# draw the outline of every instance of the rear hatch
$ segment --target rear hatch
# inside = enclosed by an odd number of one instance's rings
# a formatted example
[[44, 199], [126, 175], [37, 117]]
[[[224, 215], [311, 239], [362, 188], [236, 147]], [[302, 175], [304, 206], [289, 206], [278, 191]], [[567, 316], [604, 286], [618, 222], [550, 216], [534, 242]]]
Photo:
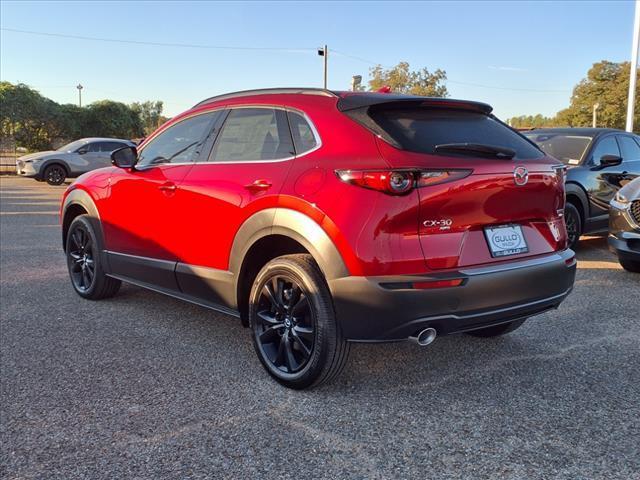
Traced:
[[564, 171], [557, 161], [545, 155], [532, 143], [493, 117], [489, 106], [480, 103], [421, 98], [372, 104], [345, 112], [377, 134], [380, 153], [394, 170], [410, 169], [417, 171], [419, 202], [417, 228], [427, 267], [434, 270], [473, 266], [513, 260], [549, 253], [566, 248], [566, 234], [562, 213], [564, 206]]

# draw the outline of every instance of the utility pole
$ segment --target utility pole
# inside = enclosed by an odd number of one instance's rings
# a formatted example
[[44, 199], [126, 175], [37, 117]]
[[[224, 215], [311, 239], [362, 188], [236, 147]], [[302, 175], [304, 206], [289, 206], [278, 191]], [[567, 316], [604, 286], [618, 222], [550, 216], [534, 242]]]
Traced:
[[82, 105], [82, 99], [81, 92], [83, 88], [84, 87], [80, 84], [79, 84], [75, 87], [78, 89], [79, 99], [79, 106], [81, 109]]
[[325, 89], [327, 89], [328, 67], [328, 48], [325, 44], [323, 48], [318, 48], [318, 55], [324, 57], [323, 59], [324, 63], [324, 79], [323, 84]]
[[634, 127], [634, 114], [635, 98], [636, 82], [638, 63], [638, 53], [640, 41], [640, 0], [636, 0], [635, 5], [634, 27], [632, 51], [628, 100], [626, 124], [626, 131], [632, 132]]
[[596, 128], [597, 126], [597, 111], [599, 107], [599, 103], [595, 103], [593, 106], [593, 111], [592, 124], [593, 128]]

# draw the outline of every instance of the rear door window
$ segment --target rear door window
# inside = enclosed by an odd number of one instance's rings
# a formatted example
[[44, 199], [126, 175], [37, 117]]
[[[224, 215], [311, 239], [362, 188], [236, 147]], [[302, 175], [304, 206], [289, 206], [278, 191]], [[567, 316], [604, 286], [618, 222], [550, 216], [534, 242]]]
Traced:
[[117, 142], [103, 142], [101, 145], [101, 151], [104, 152], [110, 153], [127, 145], [123, 143]]
[[295, 155], [294, 147], [285, 112], [279, 109], [267, 108], [240, 108], [231, 110], [218, 136], [209, 161], [222, 162], [264, 161], [285, 159]]
[[293, 112], [288, 112], [289, 121], [294, 144], [297, 156], [314, 149], [319, 144], [312, 128], [308, 121], [301, 114]]
[[640, 148], [633, 138], [628, 136], [618, 135], [618, 142], [621, 150], [623, 161], [627, 161], [640, 160]]
[[369, 112], [370, 118], [381, 128], [403, 149], [414, 152], [430, 154], [451, 155], [436, 150], [436, 146], [440, 145], [465, 143], [487, 145], [515, 150], [515, 159], [528, 159], [539, 158], [544, 155], [541, 151], [519, 134], [488, 115], [478, 112], [459, 109], [437, 108], [380, 108], [372, 107]]

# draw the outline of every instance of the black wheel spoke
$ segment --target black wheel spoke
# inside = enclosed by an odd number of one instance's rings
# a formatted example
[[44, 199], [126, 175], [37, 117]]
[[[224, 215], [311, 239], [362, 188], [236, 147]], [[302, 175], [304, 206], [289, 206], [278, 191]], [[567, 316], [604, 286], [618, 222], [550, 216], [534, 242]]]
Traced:
[[276, 367], [282, 366], [284, 364], [285, 350], [285, 337], [284, 335], [280, 338], [280, 342], [278, 348], [277, 353], [273, 362]]
[[292, 372], [296, 370], [298, 366], [298, 362], [295, 360], [292, 348], [291, 342], [288, 336], [283, 336], [284, 340], [285, 360], [286, 367], [288, 368], [288, 371]]
[[295, 325], [292, 330], [296, 336], [311, 339], [313, 336], [313, 330], [311, 327], [307, 327], [299, 325]]
[[278, 307], [278, 303], [276, 299], [276, 297], [271, 285], [268, 282], [263, 288], [263, 292], [266, 296], [273, 307]]
[[257, 315], [261, 322], [264, 324], [271, 325], [269, 326], [275, 325], [281, 323], [276, 319], [275, 315], [271, 312], [267, 310], [262, 310], [257, 313]]
[[294, 341], [301, 349], [304, 356], [305, 360], [308, 359], [311, 354], [311, 350], [295, 332], [296, 331], [292, 330], [292, 337]]
[[292, 316], [298, 316], [305, 311], [308, 306], [308, 304], [306, 296], [302, 293], [301, 293], [298, 300], [297, 301], [290, 310]]
[[279, 277], [274, 277], [273, 281], [273, 285], [275, 296], [277, 303], [278, 306], [284, 306], [283, 293], [284, 295], [284, 281]]
[[284, 324], [278, 324], [273, 326], [266, 329], [260, 334], [259, 339], [262, 343], [272, 343], [276, 339], [277, 339], [280, 334], [281, 337], [282, 333], [281, 330], [284, 329]]

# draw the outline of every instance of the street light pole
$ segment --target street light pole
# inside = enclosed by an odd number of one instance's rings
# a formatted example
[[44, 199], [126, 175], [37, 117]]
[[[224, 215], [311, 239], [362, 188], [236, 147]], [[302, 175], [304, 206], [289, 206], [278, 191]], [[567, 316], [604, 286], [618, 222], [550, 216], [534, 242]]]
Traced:
[[83, 88], [84, 87], [80, 84], [79, 84], [75, 87], [78, 89], [79, 99], [79, 106], [81, 109], [82, 105], [82, 101], [81, 92]]
[[638, 53], [640, 41], [640, 0], [636, 0], [635, 7], [634, 28], [630, 76], [627, 111], [626, 127], [626, 131], [631, 132], [633, 131], [634, 123], [634, 116], [635, 96], [638, 61]]
[[592, 124], [593, 128], [596, 128], [597, 126], [597, 111], [599, 107], [599, 103], [595, 103], [593, 106], [593, 111]]
[[318, 48], [318, 54], [319, 56], [323, 56], [324, 68], [324, 82], [323, 80], [324, 89], [327, 89], [328, 69], [328, 48], [325, 44], [323, 48]]

